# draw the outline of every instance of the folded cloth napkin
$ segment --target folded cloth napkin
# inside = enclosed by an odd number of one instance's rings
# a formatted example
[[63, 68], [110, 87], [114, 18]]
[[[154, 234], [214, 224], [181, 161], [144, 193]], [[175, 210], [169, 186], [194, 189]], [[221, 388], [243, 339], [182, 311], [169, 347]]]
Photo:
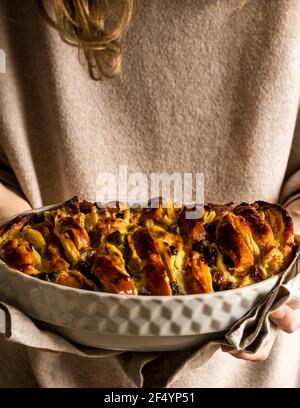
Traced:
[[166, 387], [186, 368], [193, 369], [201, 366], [223, 345], [229, 345], [239, 350], [243, 350], [253, 353], [265, 348], [269, 343], [273, 341], [276, 334], [276, 327], [269, 319], [269, 314], [281, 305], [286, 304], [294, 308], [300, 307], [300, 260], [298, 251], [292, 263], [283, 274], [279, 276], [278, 280], [273, 290], [243, 317], [232, 326], [228, 332], [218, 339], [188, 350], [159, 353], [155, 352], [122, 352], [90, 348], [76, 345], [57, 334], [41, 329], [38, 324], [20, 311], [4, 302], [0, 302], [0, 330], [4, 335], [7, 341], [18, 343], [25, 346], [50, 351], [68, 353], [89, 358], [97, 358], [115, 356], [129, 378], [133, 380], [137, 387]]

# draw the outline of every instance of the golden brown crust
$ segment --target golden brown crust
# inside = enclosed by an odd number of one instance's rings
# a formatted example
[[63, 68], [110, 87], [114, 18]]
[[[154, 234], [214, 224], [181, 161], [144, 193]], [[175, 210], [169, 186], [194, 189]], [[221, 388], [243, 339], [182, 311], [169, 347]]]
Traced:
[[50, 277], [50, 281], [63, 286], [67, 286], [80, 289], [84, 289], [97, 291], [100, 290], [98, 286], [90, 279], [88, 278], [78, 271], [74, 270], [63, 270], [59, 272]]
[[3, 225], [0, 229], [0, 245], [9, 239], [13, 238], [23, 227], [25, 225], [35, 216], [31, 213], [27, 214], [22, 214], [14, 218], [8, 223]]
[[278, 205], [274, 204], [267, 203], [262, 201], [257, 201], [253, 204], [258, 208], [258, 211], [262, 211], [265, 215], [267, 223], [268, 222], [274, 233], [275, 237], [284, 243], [287, 242], [294, 242], [294, 232], [292, 219], [286, 210]]
[[48, 271], [51, 272], [59, 272], [59, 271], [67, 269], [70, 265], [64, 258], [63, 254], [63, 250], [58, 240], [57, 239], [53, 239], [52, 241], [48, 243], [46, 253], [46, 259], [48, 263]]
[[132, 295], [137, 294], [136, 288], [129, 274], [127, 274], [123, 267], [122, 263], [118, 257], [116, 257], [113, 259], [107, 255], [104, 255], [97, 258], [92, 268], [92, 272], [98, 277], [100, 283], [105, 291], [113, 293], [122, 294], [127, 294]]
[[255, 207], [247, 204], [243, 204], [238, 206], [234, 208], [234, 213], [243, 217], [246, 221], [251, 230], [254, 239], [258, 245], [265, 246], [269, 247], [273, 245], [274, 238], [272, 228], [264, 221], [259, 212]]
[[[220, 249], [223, 254], [228, 256], [232, 262], [234, 269], [236, 275], [242, 276], [247, 274], [254, 263], [254, 257], [253, 253], [247, 245], [245, 241], [241, 232], [242, 228], [246, 229], [244, 224], [241, 228], [238, 228], [235, 222], [235, 216], [232, 214], [226, 214], [217, 226], [216, 231], [216, 242]], [[249, 233], [247, 230], [245, 233]]]
[[186, 291], [190, 294], [204, 293], [208, 293], [213, 292], [212, 280], [212, 276], [208, 265], [202, 257], [202, 260], [199, 253], [192, 251], [190, 255], [187, 259], [185, 274]]
[[165, 295], [169, 296], [172, 295], [172, 290], [163, 262], [158, 254], [150, 254], [143, 269], [142, 270], [142, 274], [144, 274], [144, 283], [145, 289], [149, 295]]
[[40, 214], [25, 214], [17, 217], [0, 229], [0, 258], [11, 267], [23, 272], [54, 283], [75, 288], [114, 293], [119, 294], [170, 295], [205, 293], [245, 286], [267, 278], [282, 271], [292, 260], [296, 247], [294, 239], [292, 218], [281, 206], [259, 201], [252, 204], [243, 203], [237, 206], [232, 203], [223, 205], [209, 204], [205, 206], [203, 214], [195, 218], [197, 208], [176, 207], [170, 202], [166, 203], [160, 198], [156, 199], [156, 208], [129, 208], [118, 202], [114, 207], [108, 206], [100, 207], [96, 204], [85, 201], [80, 201], [75, 197], [66, 202]]
[[278, 268], [279, 269], [288, 264], [291, 260], [294, 255], [296, 246], [294, 236], [294, 232], [293, 223], [292, 219], [286, 210], [278, 205], [274, 204], [267, 203], [262, 201], [256, 201], [254, 204], [259, 211], [263, 213], [266, 221], [272, 230], [277, 244], [273, 246], [277, 247], [282, 254], [283, 258], [282, 263]]
[[144, 288], [146, 292], [152, 295], [172, 295], [172, 291], [168, 275], [163, 261], [158, 249], [155, 241], [151, 235], [150, 229], [145, 228], [138, 228], [133, 235], [133, 240], [137, 254], [142, 261], [142, 265], [141, 272]]
[[0, 251], [0, 256], [7, 264], [9, 266], [19, 270], [27, 274], [33, 275], [38, 274], [38, 270], [42, 267], [42, 261], [40, 256], [34, 248], [30, 246], [28, 242], [21, 239], [11, 239], [6, 242], [2, 247]]
[[198, 241], [205, 238], [206, 232], [204, 228], [203, 222], [203, 218], [195, 219], [189, 217], [195, 216], [196, 208], [189, 209], [184, 207], [179, 217], [178, 222], [180, 233], [187, 244], [194, 241]]

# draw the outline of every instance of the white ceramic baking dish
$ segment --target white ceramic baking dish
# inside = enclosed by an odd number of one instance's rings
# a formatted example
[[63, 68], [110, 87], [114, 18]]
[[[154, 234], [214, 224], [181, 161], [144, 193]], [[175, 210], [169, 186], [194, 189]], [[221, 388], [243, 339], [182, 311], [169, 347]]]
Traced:
[[[99, 348], [119, 350], [148, 351], [163, 351], [181, 349], [206, 342], [210, 338], [219, 337], [222, 332], [226, 331], [268, 293], [276, 284], [278, 275], [266, 280], [246, 287], [218, 292], [210, 294], [203, 294], [179, 296], [142, 296], [114, 294], [88, 291], [54, 284], [32, 277], [9, 267], [0, 259], [0, 300], [14, 306], [35, 320], [40, 326], [60, 334], [75, 343]], [[47, 206], [30, 212], [40, 212], [58, 206]]]
[[211, 294], [205, 294], [178, 296], [135, 296], [94, 292], [62, 286], [40, 280], [10, 268], [0, 260], [0, 300], [16, 307], [32, 318], [38, 320], [43, 327], [60, 334], [73, 342], [88, 346], [108, 349], [150, 351], [160, 351], [182, 349], [192, 345], [201, 343], [212, 337], [218, 337], [220, 332], [227, 330], [271, 290], [276, 283], [277, 276], [261, 282], [242, 288], [218, 292]]

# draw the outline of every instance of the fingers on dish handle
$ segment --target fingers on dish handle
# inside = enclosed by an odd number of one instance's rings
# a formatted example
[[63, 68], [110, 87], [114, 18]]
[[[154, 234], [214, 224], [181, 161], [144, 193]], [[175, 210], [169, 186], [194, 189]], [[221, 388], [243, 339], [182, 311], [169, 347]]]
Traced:
[[270, 318], [274, 324], [275, 323], [279, 330], [281, 330], [287, 333], [292, 333], [300, 329], [300, 309], [294, 309], [289, 306], [285, 305], [283, 305], [271, 314]]

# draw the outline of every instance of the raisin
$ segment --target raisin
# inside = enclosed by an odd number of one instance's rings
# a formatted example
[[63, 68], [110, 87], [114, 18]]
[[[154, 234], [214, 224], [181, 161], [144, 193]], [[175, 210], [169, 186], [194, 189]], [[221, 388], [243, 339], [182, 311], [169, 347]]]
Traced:
[[204, 256], [206, 261], [209, 266], [216, 265], [217, 263], [218, 252], [214, 247], [210, 246], [204, 248]]
[[223, 286], [223, 290], [228, 290], [236, 288], [236, 284], [234, 282], [230, 281], [228, 282]]
[[224, 284], [225, 278], [224, 274], [220, 271], [218, 270], [214, 270], [211, 272], [212, 276], [213, 288], [215, 292], [222, 290]]
[[207, 233], [212, 234], [214, 234], [216, 230], [216, 225], [212, 223], [207, 223], [209, 224], [204, 224], [204, 227]]
[[133, 237], [133, 238], [136, 248], [138, 255], [140, 258], [145, 259], [152, 253], [157, 253], [157, 251], [153, 240], [148, 230], [146, 229], [142, 229], [134, 232]]
[[77, 267], [80, 272], [85, 275], [90, 272], [91, 267], [89, 263], [90, 262], [84, 261], [79, 261]]
[[70, 199], [71, 200], [66, 201], [63, 205], [63, 207], [66, 207], [71, 213], [76, 214], [78, 213], [80, 209], [80, 205], [79, 200], [77, 196], [75, 196]]
[[38, 213], [36, 214], [35, 214], [33, 219], [35, 224], [39, 224], [43, 222], [44, 220], [44, 214], [42, 213]]
[[192, 246], [192, 250], [194, 251], [201, 252], [202, 248], [202, 247], [198, 241], [194, 242], [193, 242]]
[[117, 246], [122, 244], [123, 242], [123, 237], [121, 233], [117, 230], [111, 234], [107, 237], [107, 241], [108, 241], [113, 244]]
[[250, 276], [257, 282], [259, 282], [265, 279], [264, 271], [260, 268], [257, 266], [253, 266], [250, 272]]
[[177, 282], [174, 281], [170, 283], [170, 286], [172, 290], [172, 294], [175, 295], [180, 295], [181, 293], [179, 286]]
[[116, 218], [124, 219], [124, 213], [120, 213], [120, 212], [116, 214]]
[[229, 268], [231, 268], [235, 266], [232, 260], [229, 256], [225, 254], [223, 257], [224, 264]]
[[171, 245], [169, 248], [170, 248], [170, 251], [172, 255], [176, 255], [177, 253], [177, 248], [176, 247]]
[[50, 281], [50, 277], [49, 273], [43, 273], [39, 275], [39, 279], [40, 279], [44, 281], [50, 282], [51, 280]]
[[197, 241], [193, 243], [192, 248], [193, 251], [202, 252], [203, 252], [204, 248], [204, 247], [201, 242], [202, 241]]
[[91, 212], [94, 205], [92, 205], [94, 204], [85, 200], [83, 200], [80, 204], [80, 212], [85, 213], [83, 214], [87, 214]]
[[132, 256], [132, 251], [128, 243], [128, 239], [126, 236], [125, 238], [123, 252], [123, 256], [126, 262], [126, 265], [130, 260], [130, 259]]
[[203, 253], [205, 249], [209, 244], [209, 241], [207, 240], [202, 240], [198, 241], [195, 241], [193, 244], [192, 249], [195, 251]]

